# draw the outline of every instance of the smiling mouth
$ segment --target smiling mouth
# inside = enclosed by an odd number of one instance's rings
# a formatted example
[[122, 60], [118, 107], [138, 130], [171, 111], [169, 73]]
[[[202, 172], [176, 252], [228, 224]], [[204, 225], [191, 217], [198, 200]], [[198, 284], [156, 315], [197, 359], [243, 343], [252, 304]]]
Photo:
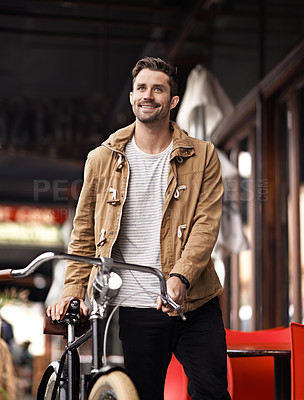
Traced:
[[140, 107], [146, 109], [154, 109], [158, 107], [157, 105], [153, 105], [141, 104]]

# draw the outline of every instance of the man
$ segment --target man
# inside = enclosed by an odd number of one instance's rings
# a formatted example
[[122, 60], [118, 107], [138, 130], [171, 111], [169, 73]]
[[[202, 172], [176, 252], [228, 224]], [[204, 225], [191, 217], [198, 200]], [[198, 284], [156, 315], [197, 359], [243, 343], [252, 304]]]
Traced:
[[[222, 182], [220, 165], [213, 145], [190, 137], [170, 120], [170, 111], [178, 104], [176, 68], [158, 58], [147, 57], [138, 61], [132, 72], [133, 78], [133, 90], [130, 94], [130, 100], [136, 120], [133, 124], [116, 132], [99, 147], [91, 152], [86, 163], [84, 183], [77, 207], [69, 252], [94, 257], [98, 256], [112, 257], [118, 261], [151, 266], [162, 270], [167, 280], [167, 290], [172, 299], [180, 305], [187, 318], [184, 322], [175, 313], [171, 307], [164, 305], [158, 295], [159, 285], [154, 276], [137, 272], [122, 272], [123, 286], [115, 302], [120, 304], [119, 324], [126, 369], [137, 387], [141, 400], [162, 400], [166, 371], [173, 352], [182, 364], [189, 379], [188, 390], [192, 400], [228, 399], [226, 372], [226, 347], [225, 334], [218, 297], [223, 292], [211, 259], [211, 253], [217, 237], [221, 215]], [[47, 314], [54, 319], [60, 319], [71, 296], [84, 298], [87, 287], [90, 296], [96, 269], [84, 264], [68, 262], [63, 298], [47, 309]], [[88, 308], [82, 300], [81, 313], [88, 315]]]

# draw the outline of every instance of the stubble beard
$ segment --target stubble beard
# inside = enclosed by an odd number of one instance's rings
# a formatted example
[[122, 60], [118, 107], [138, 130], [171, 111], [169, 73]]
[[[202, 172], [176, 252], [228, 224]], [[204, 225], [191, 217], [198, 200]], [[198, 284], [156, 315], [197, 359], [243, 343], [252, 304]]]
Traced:
[[155, 113], [151, 115], [145, 115], [145, 114], [141, 112], [141, 107], [137, 104], [138, 105], [133, 105], [132, 109], [135, 116], [140, 122], [145, 123], [153, 123], [158, 122], [164, 119], [168, 116], [168, 114], [170, 111], [170, 105], [168, 105], [164, 108], [157, 108]]

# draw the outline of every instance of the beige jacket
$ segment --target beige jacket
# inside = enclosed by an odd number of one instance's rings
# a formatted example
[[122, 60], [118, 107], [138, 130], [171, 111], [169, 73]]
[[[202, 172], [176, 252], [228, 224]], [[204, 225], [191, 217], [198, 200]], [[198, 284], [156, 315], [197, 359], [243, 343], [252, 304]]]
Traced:
[[[173, 149], [171, 155], [167, 189], [164, 203], [160, 237], [161, 260], [162, 270], [167, 279], [172, 272], [184, 275], [190, 284], [185, 301], [181, 308], [185, 312], [190, 311], [205, 303], [222, 292], [222, 288], [212, 262], [211, 255], [218, 233], [222, 209], [222, 198], [223, 190], [221, 178], [221, 167], [213, 144], [189, 137], [186, 132], [180, 129], [177, 124], [172, 122], [173, 136]], [[100, 146], [89, 153], [84, 170], [84, 181], [75, 216], [69, 252], [92, 257], [109, 257], [119, 232], [121, 217], [128, 187], [129, 169], [124, 153], [125, 145], [134, 134], [135, 123], [114, 133]], [[90, 297], [92, 292], [92, 283], [98, 267], [68, 261], [63, 296], [73, 296], [84, 298], [87, 288]]]

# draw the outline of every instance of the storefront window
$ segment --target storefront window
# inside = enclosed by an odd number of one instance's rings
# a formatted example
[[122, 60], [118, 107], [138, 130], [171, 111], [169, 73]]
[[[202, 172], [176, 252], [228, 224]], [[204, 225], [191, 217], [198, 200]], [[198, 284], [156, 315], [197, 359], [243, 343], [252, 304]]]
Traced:
[[304, 86], [297, 92], [298, 113], [299, 145], [299, 167], [300, 189], [300, 194], [299, 192], [300, 200], [299, 199], [300, 207], [300, 251], [301, 273], [301, 289], [302, 321], [300, 322], [304, 323], [304, 137], [304, 112], [303, 114], [304, 106]]
[[252, 240], [250, 226], [250, 207], [252, 206], [254, 199], [254, 193], [252, 190], [252, 157], [248, 149], [248, 140], [246, 137], [240, 144], [240, 150], [238, 156], [239, 186], [240, 186], [239, 199], [243, 233], [247, 241], [247, 247], [238, 253], [240, 289], [240, 297], [239, 312], [240, 328], [243, 330], [248, 330], [252, 329], [253, 302], [253, 289], [252, 284], [253, 280], [252, 259]]

